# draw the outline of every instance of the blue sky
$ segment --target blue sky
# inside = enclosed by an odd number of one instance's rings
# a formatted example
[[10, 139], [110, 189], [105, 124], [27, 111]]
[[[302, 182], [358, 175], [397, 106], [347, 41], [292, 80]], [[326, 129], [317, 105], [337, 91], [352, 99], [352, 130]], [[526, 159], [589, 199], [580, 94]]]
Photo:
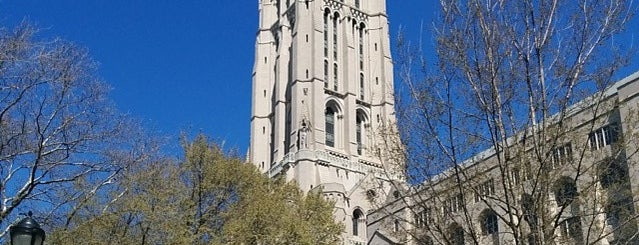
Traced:
[[[94, 59], [100, 64], [98, 74], [114, 88], [110, 96], [120, 110], [140, 119], [145, 126], [175, 139], [167, 143], [177, 145], [177, 135], [183, 131], [191, 134], [201, 132], [217, 140], [224, 140], [226, 148], [235, 148], [244, 153], [247, 147], [249, 136], [251, 73], [253, 62], [253, 48], [257, 24], [257, 0], [192, 0], [188, 1], [160, 0], [0, 0], [0, 24], [11, 26], [24, 19], [42, 28], [41, 34], [46, 37], [58, 36], [87, 48]], [[392, 40], [401, 25], [410, 40], [418, 41], [421, 24], [429, 25], [437, 8], [437, 1], [421, 0], [387, 0]], [[425, 43], [431, 43], [430, 33], [423, 34]], [[636, 17], [630, 26], [636, 30], [639, 25]], [[631, 65], [637, 67], [637, 58]], [[629, 75], [630, 69], [622, 75]]]
[[[0, 25], [11, 26], [24, 19], [43, 29], [40, 34], [45, 37], [58, 36], [87, 48], [92, 56], [99, 64], [99, 76], [112, 85], [111, 97], [119, 109], [141, 120], [145, 126], [176, 139], [168, 142], [177, 145], [177, 135], [183, 131], [190, 133], [202, 132], [217, 140], [225, 140], [225, 146], [244, 152], [248, 146], [249, 134], [251, 75], [253, 63], [253, 50], [257, 25], [257, 1], [245, 0], [194, 0], [188, 1], [160, 0], [0, 0]], [[422, 0], [390, 0], [388, 10], [391, 21], [391, 32], [396, 34], [399, 24], [417, 34], [421, 20], [430, 21], [434, 8]]]

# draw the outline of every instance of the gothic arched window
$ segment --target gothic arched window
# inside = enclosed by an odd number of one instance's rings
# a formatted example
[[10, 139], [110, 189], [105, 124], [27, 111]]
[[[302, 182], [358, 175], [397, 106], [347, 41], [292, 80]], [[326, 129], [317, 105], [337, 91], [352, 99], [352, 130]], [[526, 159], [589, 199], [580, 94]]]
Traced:
[[359, 50], [359, 56], [360, 70], [363, 71], [364, 69], [364, 35], [365, 25], [363, 24], [361, 24], [358, 29]]
[[576, 185], [573, 180], [567, 177], [562, 177], [555, 183], [554, 192], [556, 202], [560, 206], [565, 206], [572, 203], [578, 194]]
[[337, 13], [335, 13], [333, 20], [333, 58], [336, 62], [338, 58], [337, 54], [338, 54], [338, 31], [339, 14]]
[[366, 120], [365, 114], [361, 111], [359, 110], [357, 111], [356, 120], [356, 135], [357, 151], [358, 155], [362, 155], [363, 150], [364, 146], [364, 140], [365, 130], [364, 128]]
[[324, 13], [323, 20], [323, 25], [324, 33], [323, 31], [324, 45], [324, 57], [327, 58], [328, 58], [328, 47], [329, 33], [328, 29], [329, 23], [329, 11], [327, 8]]
[[359, 236], [360, 234], [360, 224], [364, 217], [364, 216], [363, 212], [359, 209], [355, 209], [353, 212], [352, 219], [352, 230], [353, 236]]
[[335, 145], [335, 124], [336, 114], [333, 108], [329, 107], [327, 107], [325, 111], [325, 128], [326, 136], [325, 143], [327, 146], [334, 147]]
[[498, 230], [498, 218], [494, 211], [490, 210], [484, 210], [480, 216], [480, 222], [481, 226], [482, 234], [487, 235], [492, 235], [497, 234]]

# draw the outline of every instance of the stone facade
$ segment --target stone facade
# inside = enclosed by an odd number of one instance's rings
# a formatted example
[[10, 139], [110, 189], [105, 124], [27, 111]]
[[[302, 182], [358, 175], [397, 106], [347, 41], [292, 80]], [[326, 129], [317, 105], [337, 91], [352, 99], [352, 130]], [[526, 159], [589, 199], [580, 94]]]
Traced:
[[282, 177], [289, 181], [294, 181], [305, 191], [322, 191], [327, 198], [335, 201], [335, 219], [345, 225], [344, 240], [346, 244], [363, 244], [367, 243], [366, 216], [376, 207], [375, 202], [383, 202], [385, 193], [392, 191], [392, 180], [402, 181], [401, 171], [392, 171], [397, 165], [381, 156], [384, 150], [376, 147], [385, 137], [378, 133], [385, 130], [392, 131], [395, 127], [393, 88], [393, 70], [391, 58], [385, 0], [259, 0], [259, 28], [257, 33], [253, 77], [249, 161], [270, 177]]
[[[639, 192], [639, 161], [638, 150], [639, 116], [639, 71], [603, 91], [599, 92], [568, 108], [561, 126], [556, 125], [559, 115], [552, 116], [548, 132], [559, 132], [555, 140], [546, 142], [545, 151], [537, 155], [538, 159], [523, 157], [533, 155], [531, 147], [522, 148], [521, 153], [499, 163], [495, 150], [489, 149], [463, 162], [457, 170], [449, 169], [407, 192], [401, 198], [390, 201], [381, 208], [367, 216], [368, 232], [371, 244], [474, 244], [471, 239], [480, 244], [515, 244], [515, 235], [524, 239], [526, 244], [538, 244], [539, 240], [556, 244], [638, 244], [637, 200]], [[514, 150], [518, 147], [527, 133], [522, 133], [509, 141]], [[511, 220], [517, 235], [506, 223]], [[541, 230], [543, 221], [548, 225], [545, 230]], [[533, 199], [532, 191], [537, 193]]]

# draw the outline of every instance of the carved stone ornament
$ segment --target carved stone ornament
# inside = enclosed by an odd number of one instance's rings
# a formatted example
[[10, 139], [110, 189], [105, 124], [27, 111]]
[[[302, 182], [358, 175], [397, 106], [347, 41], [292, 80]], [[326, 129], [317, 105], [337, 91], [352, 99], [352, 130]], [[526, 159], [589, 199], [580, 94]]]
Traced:
[[352, 18], [360, 22], [367, 22], [368, 20], [368, 15], [356, 9], [352, 8], [350, 10]]
[[324, 5], [329, 8], [335, 11], [340, 11], [344, 3], [333, 0], [324, 0]]

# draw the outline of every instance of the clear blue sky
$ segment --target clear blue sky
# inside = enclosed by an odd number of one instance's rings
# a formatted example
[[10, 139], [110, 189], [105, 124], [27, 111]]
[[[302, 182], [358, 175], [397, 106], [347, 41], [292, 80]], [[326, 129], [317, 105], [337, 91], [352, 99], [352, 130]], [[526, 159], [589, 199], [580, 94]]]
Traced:
[[[176, 139], [181, 130], [191, 133], [202, 132], [215, 139], [224, 140], [226, 147], [235, 148], [243, 152], [247, 149], [249, 137], [251, 74], [253, 62], [253, 48], [257, 24], [257, 0], [191, 0], [187, 1], [167, 0], [0, 0], [0, 25], [11, 26], [24, 19], [44, 29], [41, 34], [45, 36], [58, 36], [87, 48], [94, 59], [100, 63], [99, 75], [113, 87], [111, 97], [121, 111], [126, 112], [143, 121], [144, 125]], [[418, 41], [421, 23], [429, 24], [437, 7], [437, 0], [388, 0], [388, 12], [391, 23], [391, 36], [396, 36], [400, 24], [410, 40]], [[431, 43], [430, 33], [423, 33], [426, 42]], [[635, 31], [639, 25], [636, 17], [631, 26]], [[169, 143], [178, 145], [176, 140]], [[638, 62], [633, 62], [635, 70]]]
[[[181, 130], [191, 133], [203, 132], [215, 139], [224, 140], [226, 147], [236, 148], [242, 152], [246, 150], [249, 138], [251, 75], [253, 63], [253, 50], [257, 25], [257, 0], [192, 0], [188, 1], [166, 0], [0, 0], [0, 24], [12, 26], [24, 19], [42, 28], [41, 36], [58, 36], [87, 48], [92, 56], [100, 64], [98, 74], [112, 86], [111, 98], [120, 110], [142, 120], [144, 125], [176, 139]], [[430, 21], [434, 8], [422, 0], [389, 0], [388, 9], [392, 23], [391, 33], [396, 33], [400, 23], [417, 34], [421, 20]]]

